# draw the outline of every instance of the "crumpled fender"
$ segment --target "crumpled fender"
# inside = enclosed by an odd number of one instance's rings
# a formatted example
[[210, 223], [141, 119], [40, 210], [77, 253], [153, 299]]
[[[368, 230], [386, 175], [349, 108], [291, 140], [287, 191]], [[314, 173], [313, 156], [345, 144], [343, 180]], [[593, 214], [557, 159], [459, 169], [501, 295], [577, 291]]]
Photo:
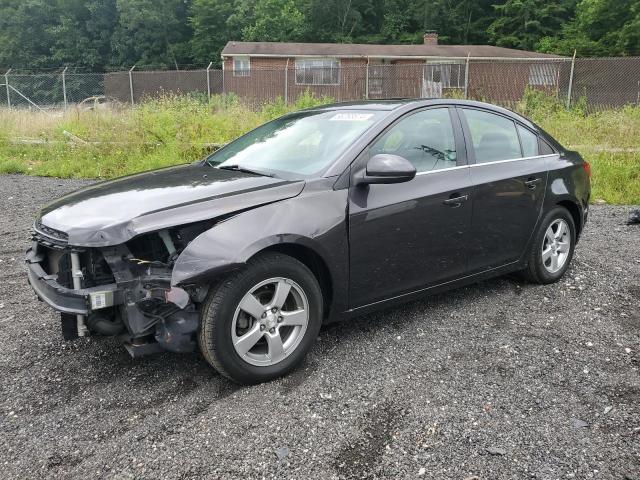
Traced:
[[346, 288], [348, 268], [348, 242], [346, 216], [347, 190], [302, 192], [299, 196], [246, 211], [219, 223], [197, 237], [185, 248], [174, 264], [171, 282], [173, 286], [206, 280], [241, 266], [256, 253], [270, 246], [285, 243], [297, 244], [310, 248], [324, 260], [330, 272], [334, 288]]

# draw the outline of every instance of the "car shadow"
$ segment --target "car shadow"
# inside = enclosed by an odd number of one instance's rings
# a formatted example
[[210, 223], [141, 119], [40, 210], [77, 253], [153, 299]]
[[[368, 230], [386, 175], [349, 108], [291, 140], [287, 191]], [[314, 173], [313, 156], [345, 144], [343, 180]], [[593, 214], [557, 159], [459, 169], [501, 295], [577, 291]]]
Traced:
[[524, 281], [516, 275], [507, 275], [486, 280], [470, 285], [454, 289], [446, 292], [430, 295], [399, 305], [391, 306], [372, 313], [360, 315], [344, 321], [339, 321], [324, 325], [321, 331], [321, 337], [339, 337], [342, 341], [355, 337], [389, 327], [395, 330], [400, 330], [421, 319], [430, 312], [439, 308], [466, 305], [480, 299], [489, 292], [495, 292], [495, 294], [511, 293], [518, 296], [529, 288], [534, 288], [535, 286]]
[[[170, 401], [177, 396], [196, 395], [214, 401], [224, 399], [244, 387], [237, 385], [221, 375], [198, 353], [181, 354], [165, 352], [142, 358], [131, 358], [115, 338], [95, 337], [88, 340], [80, 339], [81, 344], [58, 355], [49, 367], [50, 372], [65, 379], [50, 389], [44, 384], [45, 393], [56, 393], [57, 397], [68, 402], [84, 391], [89, 383], [103, 389], [119, 388], [129, 383], [132, 379], [143, 379], [148, 388], [154, 400], [149, 405], [132, 395], [130, 401], [118, 400], [118, 404], [107, 408], [132, 408], [135, 401], [141, 411]], [[499, 277], [476, 284], [430, 296], [376, 312], [322, 326], [319, 338], [311, 353], [298, 368], [282, 379], [277, 380], [280, 394], [289, 395], [303, 385], [322, 364], [322, 356], [341, 349], [351, 340], [357, 340], [361, 337], [391, 331], [396, 334], [427, 317], [429, 312], [448, 307], [456, 307], [474, 302], [493, 290], [498, 294], [509, 292], [518, 295], [531, 286], [513, 277]], [[58, 349], [54, 343], [49, 349]]]

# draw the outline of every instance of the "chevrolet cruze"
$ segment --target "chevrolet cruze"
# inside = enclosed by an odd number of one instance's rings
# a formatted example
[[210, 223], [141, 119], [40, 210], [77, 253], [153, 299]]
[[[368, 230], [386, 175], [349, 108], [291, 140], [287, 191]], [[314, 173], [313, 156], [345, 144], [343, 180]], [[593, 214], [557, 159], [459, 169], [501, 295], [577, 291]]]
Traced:
[[162, 169], [96, 184], [70, 194], [44, 207], [34, 224], [32, 244], [26, 255], [29, 280], [38, 297], [60, 313], [64, 338], [92, 335], [118, 336], [133, 357], [164, 350], [185, 353], [199, 348], [206, 360], [222, 374], [240, 383], [262, 382], [281, 376], [297, 366], [313, 345], [322, 324], [499, 275], [518, 271], [531, 281], [544, 284], [558, 281], [568, 268], [577, 242], [587, 220], [590, 191], [589, 166], [576, 152], [568, 151], [528, 119], [507, 110], [483, 103], [442, 99], [343, 103], [291, 113], [256, 128], [197, 163]]

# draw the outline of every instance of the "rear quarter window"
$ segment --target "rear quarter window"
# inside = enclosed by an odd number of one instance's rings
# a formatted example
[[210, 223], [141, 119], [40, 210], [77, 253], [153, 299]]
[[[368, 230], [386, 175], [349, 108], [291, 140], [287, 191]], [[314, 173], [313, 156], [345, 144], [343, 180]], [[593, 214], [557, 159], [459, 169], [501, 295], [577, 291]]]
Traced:
[[538, 139], [538, 143], [539, 155], [550, 155], [556, 153], [554, 149], [550, 146], [548, 142], [539, 137]]

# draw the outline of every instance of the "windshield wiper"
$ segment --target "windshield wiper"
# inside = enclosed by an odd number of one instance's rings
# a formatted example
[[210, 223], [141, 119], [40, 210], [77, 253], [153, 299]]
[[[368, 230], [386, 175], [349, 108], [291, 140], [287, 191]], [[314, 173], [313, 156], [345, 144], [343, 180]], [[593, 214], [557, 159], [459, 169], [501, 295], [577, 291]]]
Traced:
[[272, 174], [239, 166], [240, 165], [222, 165], [215, 168], [221, 169], [235, 171], [252, 174], [270, 177], [274, 177], [274, 175]]

